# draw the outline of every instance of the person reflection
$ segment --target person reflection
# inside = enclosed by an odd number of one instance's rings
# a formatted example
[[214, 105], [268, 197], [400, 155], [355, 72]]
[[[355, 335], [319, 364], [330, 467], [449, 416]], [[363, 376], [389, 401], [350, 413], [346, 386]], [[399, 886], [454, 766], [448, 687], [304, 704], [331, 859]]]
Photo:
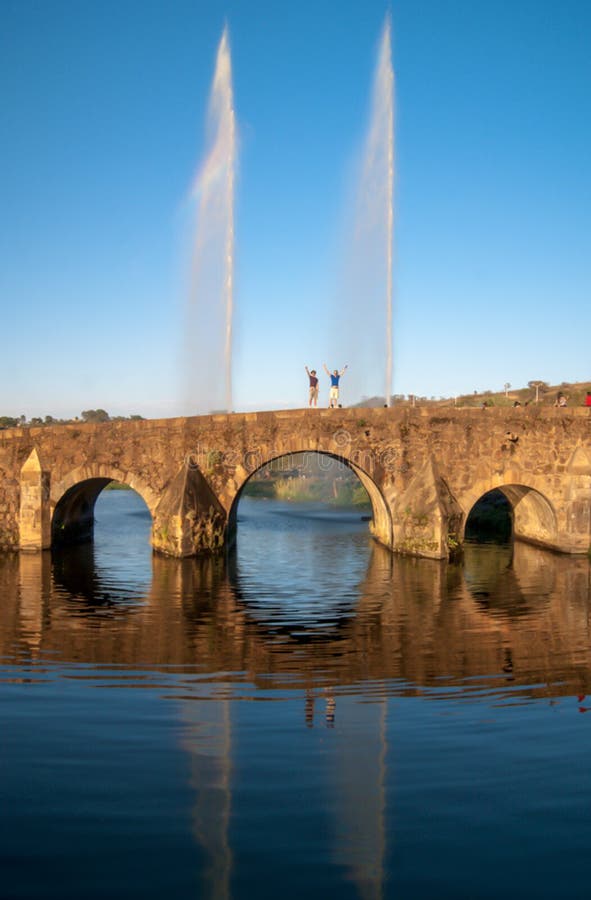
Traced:
[[334, 726], [336, 706], [336, 698], [332, 692], [332, 688], [325, 688], [326, 700], [325, 719], [327, 728], [333, 728]]
[[306, 727], [313, 728], [314, 724], [314, 710], [315, 700], [313, 692], [309, 689], [306, 690], [305, 705], [305, 719]]
[[[336, 700], [332, 687], [325, 687], [322, 691], [325, 698], [325, 724], [327, 728], [333, 728], [335, 720]], [[313, 690], [306, 688], [305, 697], [305, 723], [307, 728], [314, 728], [315, 703], [315, 696]]]

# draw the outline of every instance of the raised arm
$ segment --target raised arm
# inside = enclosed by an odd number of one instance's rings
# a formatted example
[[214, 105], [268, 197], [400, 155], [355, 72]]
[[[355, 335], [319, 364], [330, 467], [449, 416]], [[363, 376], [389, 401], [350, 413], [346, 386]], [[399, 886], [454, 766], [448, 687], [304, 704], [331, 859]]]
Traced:
[[344, 375], [344, 374], [348, 367], [348, 365], [345, 365], [344, 367], [339, 373], [340, 376]]
[[307, 365], [305, 366], [305, 370], [308, 376], [310, 376], [310, 372]]
[[330, 376], [331, 373], [329, 371], [325, 363], [323, 363], [323, 367], [326, 373], [326, 374]]

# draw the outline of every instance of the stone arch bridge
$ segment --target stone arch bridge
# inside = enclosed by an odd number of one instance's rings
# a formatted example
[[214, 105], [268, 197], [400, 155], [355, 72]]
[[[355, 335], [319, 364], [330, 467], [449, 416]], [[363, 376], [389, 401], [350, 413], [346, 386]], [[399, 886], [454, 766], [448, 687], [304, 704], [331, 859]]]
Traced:
[[360, 409], [298, 410], [166, 419], [16, 428], [0, 431], [0, 548], [7, 550], [39, 550], [92, 537], [94, 503], [101, 490], [113, 479], [129, 485], [142, 496], [152, 516], [152, 547], [179, 558], [219, 550], [233, 535], [238, 499], [248, 479], [268, 461], [297, 452], [320, 452], [349, 464], [369, 493], [373, 510], [372, 531], [376, 539], [395, 552], [445, 560], [462, 544], [466, 520], [474, 504], [491, 489], [501, 489], [513, 508], [514, 536], [563, 553], [588, 553], [591, 541], [591, 417], [586, 409]]

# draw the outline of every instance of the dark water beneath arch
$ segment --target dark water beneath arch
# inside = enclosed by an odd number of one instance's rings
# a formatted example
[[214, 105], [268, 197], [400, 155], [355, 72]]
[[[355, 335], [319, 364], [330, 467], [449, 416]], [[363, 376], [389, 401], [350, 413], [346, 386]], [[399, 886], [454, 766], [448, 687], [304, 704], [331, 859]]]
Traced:
[[51, 555], [0, 556], [0, 819], [0, 898], [113, 898], [294, 898], [497, 898], [499, 894], [532, 898], [586, 897], [590, 894], [588, 849], [591, 836], [591, 668], [590, 569], [588, 560], [558, 557], [526, 546], [468, 548], [464, 567], [392, 557], [371, 541], [357, 512], [338, 514], [319, 506], [243, 500], [236, 553], [229, 561], [175, 561], [152, 556], [148, 544], [149, 516], [134, 493], [112, 491], [99, 498], [95, 545]]

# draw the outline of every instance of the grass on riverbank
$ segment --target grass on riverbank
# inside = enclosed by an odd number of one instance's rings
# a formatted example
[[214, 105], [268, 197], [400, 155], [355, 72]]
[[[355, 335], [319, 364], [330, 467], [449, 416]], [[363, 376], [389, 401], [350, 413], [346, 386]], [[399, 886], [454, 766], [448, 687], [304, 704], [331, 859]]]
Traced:
[[367, 492], [355, 477], [321, 478], [292, 476], [266, 480], [259, 479], [255, 477], [245, 486], [244, 495], [256, 499], [276, 499], [291, 502], [323, 502], [336, 507], [355, 507], [370, 509], [371, 505]]
[[277, 499], [286, 500], [294, 502], [324, 502], [334, 506], [351, 506], [370, 507], [370, 502], [367, 493], [359, 482], [355, 483], [353, 479], [339, 478], [329, 480], [325, 479], [290, 477], [285, 479], [280, 479], [275, 482], [275, 495]]
[[252, 477], [245, 487], [244, 494], [249, 497], [275, 499], [291, 502], [320, 502], [337, 507], [354, 507], [371, 509], [368, 493], [348, 466], [339, 460], [315, 452], [290, 454], [275, 460], [265, 466]]

